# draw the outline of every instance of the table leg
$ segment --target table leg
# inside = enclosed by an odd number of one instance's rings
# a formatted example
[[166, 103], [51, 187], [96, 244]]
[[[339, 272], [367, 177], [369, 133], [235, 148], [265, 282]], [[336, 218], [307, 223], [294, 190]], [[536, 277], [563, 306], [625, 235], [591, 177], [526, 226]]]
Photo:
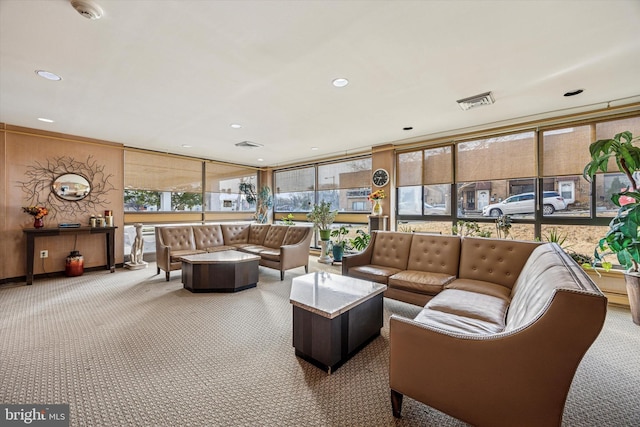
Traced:
[[26, 265], [26, 284], [31, 286], [33, 282], [34, 270], [34, 236], [28, 233], [27, 238], [27, 242]]

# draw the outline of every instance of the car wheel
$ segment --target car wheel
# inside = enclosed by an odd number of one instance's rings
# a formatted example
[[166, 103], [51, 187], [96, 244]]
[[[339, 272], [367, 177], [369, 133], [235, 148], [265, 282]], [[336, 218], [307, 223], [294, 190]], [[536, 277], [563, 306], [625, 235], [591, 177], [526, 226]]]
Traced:
[[544, 205], [543, 208], [543, 215], [550, 215], [554, 213], [555, 211], [555, 207], [554, 209], [553, 205]]
[[490, 210], [490, 216], [496, 218], [502, 215], [502, 211], [499, 209], [498, 209], [495, 208]]

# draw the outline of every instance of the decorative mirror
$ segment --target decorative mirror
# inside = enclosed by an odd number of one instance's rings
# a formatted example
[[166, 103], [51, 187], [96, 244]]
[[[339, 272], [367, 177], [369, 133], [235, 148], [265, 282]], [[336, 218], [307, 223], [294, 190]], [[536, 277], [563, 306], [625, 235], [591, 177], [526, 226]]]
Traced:
[[71, 201], [78, 201], [83, 199], [88, 196], [91, 190], [91, 184], [84, 176], [73, 173], [67, 173], [57, 177], [52, 184], [52, 190], [54, 194], [62, 200]]

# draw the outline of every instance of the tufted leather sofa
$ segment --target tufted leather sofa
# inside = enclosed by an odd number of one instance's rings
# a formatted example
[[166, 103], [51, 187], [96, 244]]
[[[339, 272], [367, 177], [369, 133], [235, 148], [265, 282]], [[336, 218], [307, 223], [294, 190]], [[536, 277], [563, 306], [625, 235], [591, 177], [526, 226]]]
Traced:
[[167, 282], [170, 277], [170, 271], [181, 269], [182, 264], [180, 257], [188, 255], [225, 250], [237, 250], [261, 256], [260, 265], [279, 270], [282, 281], [286, 270], [303, 266], [308, 273], [309, 252], [313, 229], [305, 226], [291, 226], [264, 224], [207, 224], [202, 225], [161, 226], [155, 227], [156, 247], [157, 273], [164, 269]]
[[[575, 372], [582, 358], [602, 329], [606, 313], [607, 300], [583, 270], [556, 243], [546, 243], [450, 236], [434, 236], [405, 233], [377, 232], [366, 251], [343, 263], [343, 273], [388, 284], [389, 297], [425, 306], [413, 320], [392, 314], [390, 321], [390, 384], [393, 415], [400, 418], [404, 395], [476, 426], [561, 426], [565, 401]], [[395, 251], [406, 257], [405, 264]]]

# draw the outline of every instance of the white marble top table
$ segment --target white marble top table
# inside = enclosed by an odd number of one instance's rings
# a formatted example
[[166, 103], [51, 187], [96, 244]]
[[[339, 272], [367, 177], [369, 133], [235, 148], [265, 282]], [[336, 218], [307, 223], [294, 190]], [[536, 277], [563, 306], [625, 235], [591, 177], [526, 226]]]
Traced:
[[196, 264], [213, 264], [236, 263], [249, 262], [257, 260], [260, 260], [260, 256], [233, 250], [225, 250], [227, 251], [222, 251], [189, 255], [180, 257], [180, 261]]
[[385, 291], [388, 287], [383, 284], [325, 272], [316, 272], [293, 278], [289, 302], [294, 305], [329, 319], [335, 318], [353, 307]]

